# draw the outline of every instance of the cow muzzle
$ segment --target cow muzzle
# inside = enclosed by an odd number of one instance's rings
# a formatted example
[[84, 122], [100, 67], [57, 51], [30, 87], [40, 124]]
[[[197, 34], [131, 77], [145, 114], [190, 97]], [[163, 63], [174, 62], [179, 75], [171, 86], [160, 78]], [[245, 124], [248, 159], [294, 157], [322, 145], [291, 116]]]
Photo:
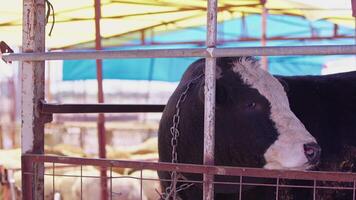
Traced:
[[317, 165], [319, 163], [321, 154], [321, 150], [320, 146], [316, 143], [314, 142], [310, 142], [312, 143], [307, 143], [303, 145], [304, 149], [304, 153], [307, 159], [309, 164], [312, 165]]

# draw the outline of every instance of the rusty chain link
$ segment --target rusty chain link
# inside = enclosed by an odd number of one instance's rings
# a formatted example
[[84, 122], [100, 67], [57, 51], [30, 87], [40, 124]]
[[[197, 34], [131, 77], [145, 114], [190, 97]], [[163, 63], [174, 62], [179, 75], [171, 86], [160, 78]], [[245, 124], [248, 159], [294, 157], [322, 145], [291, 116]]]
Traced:
[[54, 8], [52, 4], [49, 0], [45, 0], [46, 6], [47, 6], [46, 19], [46, 26], [49, 21], [50, 16], [51, 14], [51, 10], [52, 12], [52, 24], [49, 32], [49, 36], [51, 36], [54, 26], [55, 22], [55, 15]]
[[[180, 122], [180, 114], [181, 110], [180, 107], [181, 103], [185, 101], [188, 92], [192, 84], [194, 83], [204, 75], [200, 74], [199, 76], [188, 82], [185, 89], [181, 94], [176, 104], [175, 109], [176, 107], [176, 112], [173, 117], [172, 121], [173, 123], [171, 129], [170, 127], [170, 132], [172, 136], [171, 142], [172, 152], [172, 163], [178, 163], [177, 147], [178, 145], [178, 138], [180, 134], [178, 127]], [[178, 175], [176, 171], [172, 171], [174, 172], [171, 172], [171, 181], [170, 186], [166, 188], [165, 193], [161, 194], [161, 199], [168, 200], [172, 197], [176, 200], [177, 193], [183, 190], [187, 189], [193, 185], [193, 183], [187, 183], [183, 184], [178, 187], [176, 186], [177, 184], [177, 176], [179, 176], [181, 180], [182, 179], [182, 175]]]

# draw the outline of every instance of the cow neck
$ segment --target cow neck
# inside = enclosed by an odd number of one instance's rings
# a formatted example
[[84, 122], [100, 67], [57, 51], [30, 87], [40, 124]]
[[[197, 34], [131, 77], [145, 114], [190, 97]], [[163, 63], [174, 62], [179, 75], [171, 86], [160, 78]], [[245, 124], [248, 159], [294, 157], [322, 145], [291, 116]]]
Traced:
[[[171, 141], [172, 153], [172, 163], [178, 163], [178, 156], [177, 152], [178, 142], [178, 138], [180, 134], [178, 127], [179, 126], [181, 109], [181, 105], [185, 100], [188, 94], [190, 87], [200, 79], [205, 74], [200, 74], [200, 75], [193, 79], [189, 81], [186, 85], [184, 90], [179, 97], [175, 106], [176, 110], [172, 120], [173, 122], [172, 126], [170, 130], [172, 137]], [[187, 183], [181, 184], [178, 188], [177, 185], [177, 181], [178, 179], [182, 179], [182, 180], [186, 179], [183, 175], [179, 173], [179, 175], [176, 171], [172, 171], [171, 176], [171, 182], [169, 187], [167, 187], [165, 193], [161, 194], [161, 199], [170, 199], [171, 196], [175, 197], [177, 192], [187, 189], [193, 185], [195, 183]]]

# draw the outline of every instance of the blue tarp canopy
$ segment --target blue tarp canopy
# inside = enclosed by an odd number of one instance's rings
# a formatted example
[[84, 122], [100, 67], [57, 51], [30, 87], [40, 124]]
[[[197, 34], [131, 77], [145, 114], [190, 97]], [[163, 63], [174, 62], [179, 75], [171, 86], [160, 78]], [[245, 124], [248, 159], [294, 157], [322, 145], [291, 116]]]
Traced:
[[[199, 58], [146, 58], [142, 59], [113, 59], [103, 60], [103, 75], [104, 79], [145, 80], [152, 80], [173, 82], [179, 81], [184, 71], [192, 62]], [[296, 37], [310, 37], [312, 28], [317, 36], [333, 36], [334, 24], [326, 21], [318, 21], [312, 22], [300, 17], [276, 15], [269, 15], [267, 22], [268, 27], [267, 36], [269, 38], [281, 36]], [[307, 74], [316, 75], [320, 74], [323, 65], [326, 61], [332, 59], [339, 58], [342, 56], [275, 56], [269, 58], [269, 69], [271, 73], [282, 75], [303, 75]], [[227, 40], [237, 39], [245, 36], [257, 38], [261, 35], [260, 15], [251, 15], [247, 17], [244, 24], [240, 18], [220, 23], [218, 27], [218, 37]], [[96, 64], [94, 60], [69, 60], [63, 62], [63, 80], [83, 80], [96, 78]], [[151, 39], [152, 41], [159, 42], [200, 41], [205, 39], [206, 35], [206, 27], [196, 27], [170, 32], [162, 33], [145, 42], [149, 43]], [[334, 39], [332, 40], [293, 40], [269, 41], [266, 46], [288, 46], [311, 45], [332, 45], [353, 44], [354, 39]], [[113, 50], [147, 49], [170, 48], [196, 48], [201, 46], [189, 44], [185, 45], [171, 45], [139, 46], [131, 47], [109, 48]], [[254, 42], [236, 42], [226, 43], [218, 47], [232, 47], [261, 46], [259, 41]], [[345, 34], [350, 35], [353, 33], [353, 29], [344, 27], [339, 27], [339, 35]]]

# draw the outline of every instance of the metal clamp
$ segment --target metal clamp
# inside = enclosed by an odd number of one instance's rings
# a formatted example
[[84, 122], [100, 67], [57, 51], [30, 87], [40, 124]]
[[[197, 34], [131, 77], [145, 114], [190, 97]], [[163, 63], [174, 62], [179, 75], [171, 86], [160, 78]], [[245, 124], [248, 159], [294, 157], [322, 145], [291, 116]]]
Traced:
[[46, 103], [46, 101], [42, 99], [43, 100], [40, 100], [37, 107], [38, 113], [38, 114], [42, 115], [43, 119], [44, 119], [44, 123], [49, 123], [53, 121], [53, 113], [47, 113], [43, 112], [43, 108]]
[[[10, 45], [8, 45], [3, 41], [1, 41], [0, 44], [0, 50], [1, 54], [8, 53], [14, 53], [14, 51], [8, 46]], [[6, 60], [2, 59], [5, 63], [11, 63], [9, 64], [13, 63], [11, 61], [7, 62]]]

